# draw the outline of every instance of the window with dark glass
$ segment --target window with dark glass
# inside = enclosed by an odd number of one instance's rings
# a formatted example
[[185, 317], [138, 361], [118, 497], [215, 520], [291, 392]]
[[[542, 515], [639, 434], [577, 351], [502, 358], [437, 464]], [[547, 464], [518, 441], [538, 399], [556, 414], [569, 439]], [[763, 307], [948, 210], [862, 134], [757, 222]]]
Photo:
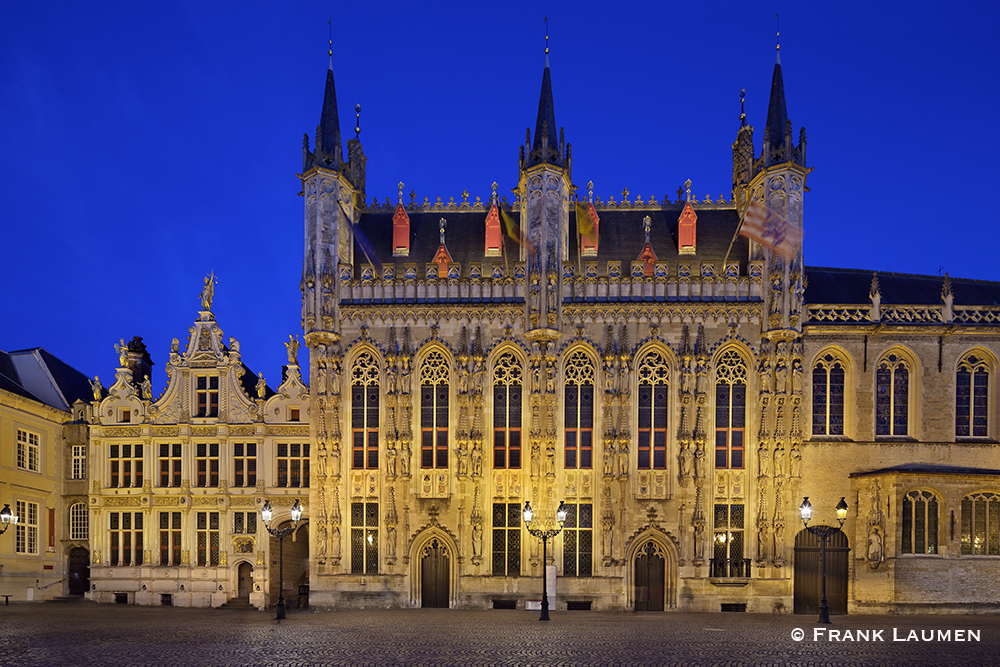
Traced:
[[975, 355], [969, 355], [963, 359], [959, 366], [956, 376], [956, 437], [986, 437], [988, 433], [989, 379], [989, 369], [983, 358]]
[[594, 413], [594, 366], [590, 358], [582, 351], [577, 351], [567, 360], [564, 373], [564, 424], [565, 450], [564, 461], [566, 469], [592, 469]]
[[351, 402], [352, 436], [352, 469], [379, 469], [379, 395], [378, 364], [373, 354], [367, 351], [359, 354], [356, 359], [352, 371]]
[[961, 554], [966, 555], [980, 555], [995, 556], [1000, 555], [1000, 495], [993, 492], [983, 492], [967, 495], [962, 502], [962, 523]]
[[902, 520], [901, 553], [908, 554], [937, 554], [938, 512], [938, 504], [936, 496], [932, 493], [927, 491], [911, 491], [903, 498]]
[[812, 374], [813, 435], [844, 435], [845, 370], [842, 361], [831, 354], [826, 354], [817, 361]]
[[174, 566], [181, 565], [182, 535], [182, 512], [159, 512], [160, 560], [159, 565]]
[[420, 374], [421, 468], [448, 468], [449, 393], [448, 374], [448, 364], [442, 353], [435, 350], [427, 355], [422, 364]]
[[247, 443], [233, 443], [234, 470], [234, 486], [241, 487], [253, 487], [256, 485], [257, 469], [257, 444], [252, 442]]
[[521, 505], [517, 503], [493, 503], [493, 549], [492, 572], [493, 576], [505, 576], [512, 577], [520, 575], [521, 551]]
[[196, 465], [197, 475], [196, 479], [198, 487], [217, 487], [219, 483], [219, 443], [196, 443]]
[[357, 574], [378, 574], [378, 528], [379, 524], [378, 509], [378, 503], [351, 503], [351, 572]]
[[569, 576], [588, 577], [592, 576], [593, 564], [593, 507], [592, 503], [568, 504], [563, 505], [567, 511], [567, 517], [563, 529], [563, 576]]
[[909, 371], [903, 360], [896, 355], [890, 354], [879, 363], [876, 370], [876, 436], [896, 436], [908, 434]]
[[516, 356], [511, 352], [503, 352], [495, 361], [493, 379], [493, 419], [494, 453], [493, 468], [498, 469], [517, 469], [521, 467], [521, 412], [522, 390], [522, 368]]
[[217, 417], [219, 404], [219, 378], [216, 374], [211, 376], [196, 376], [196, 417]]
[[109, 445], [108, 456], [110, 464], [110, 486], [116, 488], [141, 488], [143, 481], [143, 444], [138, 444]]
[[638, 416], [637, 443], [637, 468], [642, 469], [667, 469], [666, 453], [668, 437], [668, 412], [669, 366], [666, 360], [659, 352], [654, 351], [647, 354], [637, 367], [638, 386], [637, 391]]
[[110, 512], [109, 517], [110, 565], [137, 565], [143, 563], [143, 512]]
[[196, 512], [197, 563], [199, 566], [218, 565], [220, 561], [220, 512]]
[[744, 558], [744, 504], [715, 504], [714, 509], [714, 538], [713, 543], [714, 555], [711, 565], [711, 577], [749, 577], [749, 569]]
[[716, 381], [715, 432], [716, 437], [715, 456], [715, 468], [720, 469], [744, 469], [746, 406], [746, 365], [742, 357], [734, 350], [727, 350], [720, 358], [716, 368]]
[[160, 472], [159, 487], [181, 487], [181, 473], [182, 447], [181, 443], [159, 443], [159, 464]]
[[309, 487], [309, 443], [276, 443], [277, 457], [277, 487], [294, 487], [305, 488]]

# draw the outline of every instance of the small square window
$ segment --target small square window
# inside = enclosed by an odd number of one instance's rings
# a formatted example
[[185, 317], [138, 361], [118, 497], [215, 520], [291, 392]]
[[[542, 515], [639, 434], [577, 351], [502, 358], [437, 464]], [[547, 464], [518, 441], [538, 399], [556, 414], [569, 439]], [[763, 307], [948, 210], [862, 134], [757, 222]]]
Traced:
[[300, 409], [297, 407], [290, 407], [289, 410], [289, 414], [288, 421], [293, 422], [300, 422]]
[[131, 409], [121, 409], [121, 417], [120, 421], [124, 423], [130, 423], [131, 419]]

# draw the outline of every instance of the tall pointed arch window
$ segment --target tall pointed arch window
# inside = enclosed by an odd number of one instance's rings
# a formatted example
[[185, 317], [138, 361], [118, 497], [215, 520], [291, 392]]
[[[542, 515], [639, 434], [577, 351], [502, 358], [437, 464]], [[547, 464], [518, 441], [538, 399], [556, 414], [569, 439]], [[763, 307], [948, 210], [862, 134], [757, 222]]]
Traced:
[[494, 364], [493, 381], [493, 433], [494, 455], [493, 468], [498, 469], [510, 468], [515, 470], [521, 467], [522, 382], [523, 371], [519, 360], [512, 351], [506, 351], [498, 355]]
[[594, 382], [595, 374], [593, 362], [583, 351], [579, 350], [571, 355], [565, 364], [564, 407], [565, 453], [564, 461], [566, 469], [592, 469], [594, 413]]
[[643, 357], [637, 368], [638, 386], [638, 419], [637, 468], [642, 469], [666, 469], [669, 365], [663, 355], [656, 351], [652, 351]]
[[421, 468], [448, 468], [449, 390], [449, 367], [444, 355], [435, 349], [424, 358], [420, 371], [421, 459]]
[[961, 360], [956, 376], [956, 437], [986, 437], [988, 433], [988, 405], [989, 367], [982, 357], [970, 354]]
[[379, 399], [379, 371], [377, 359], [371, 352], [364, 351], [357, 356], [353, 365], [351, 381], [352, 447], [352, 469], [378, 469]]
[[896, 436], [908, 434], [909, 393], [909, 370], [904, 360], [896, 354], [890, 354], [880, 361], [876, 370], [876, 436]]
[[744, 453], [745, 445], [747, 366], [742, 356], [735, 350], [730, 349], [723, 353], [716, 366], [716, 416], [715, 423], [716, 445], [715, 468], [744, 469]]
[[818, 359], [813, 369], [812, 377], [813, 435], [824, 435], [839, 436], [844, 435], [844, 406], [846, 374], [844, 364], [837, 356], [828, 353]]
[[937, 554], [938, 522], [938, 504], [937, 497], [929, 491], [911, 491], [904, 496], [902, 508], [902, 529], [901, 552], [905, 554]]

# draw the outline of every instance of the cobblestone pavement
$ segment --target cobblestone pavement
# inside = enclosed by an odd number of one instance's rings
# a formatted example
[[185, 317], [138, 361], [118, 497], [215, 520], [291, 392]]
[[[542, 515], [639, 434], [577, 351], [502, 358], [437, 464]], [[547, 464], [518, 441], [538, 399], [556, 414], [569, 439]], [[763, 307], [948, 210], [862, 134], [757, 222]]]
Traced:
[[[813, 616], [789, 616], [773, 621], [769, 615], [745, 614], [554, 612], [549, 623], [538, 622], [536, 611], [384, 610], [293, 612], [280, 625], [269, 612], [85, 604], [67, 605], [43, 603], [0, 606], [0, 666], [66, 665], [167, 665], [171, 666], [344, 665], [811, 665], [997, 665], [1000, 661], [1000, 618], [993, 616], [838, 616], [830, 627], [817, 625]], [[837, 641], [828, 640], [829, 631], [840, 631]], [[804, 632], [804, 639], [795, 641], [796, 629]]]

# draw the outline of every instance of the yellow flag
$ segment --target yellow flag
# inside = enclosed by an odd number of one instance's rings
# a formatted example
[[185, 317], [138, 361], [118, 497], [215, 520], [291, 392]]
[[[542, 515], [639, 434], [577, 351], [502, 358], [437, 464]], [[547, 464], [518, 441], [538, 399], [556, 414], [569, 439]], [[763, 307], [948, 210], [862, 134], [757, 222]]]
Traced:
[[580, 202], [576, 202], [577, 225], [579, 234], [585, 237], [596, 246], [598, 243], [598, 232], [594, 221], [590, 213], [590, 206], [589, 202]]

